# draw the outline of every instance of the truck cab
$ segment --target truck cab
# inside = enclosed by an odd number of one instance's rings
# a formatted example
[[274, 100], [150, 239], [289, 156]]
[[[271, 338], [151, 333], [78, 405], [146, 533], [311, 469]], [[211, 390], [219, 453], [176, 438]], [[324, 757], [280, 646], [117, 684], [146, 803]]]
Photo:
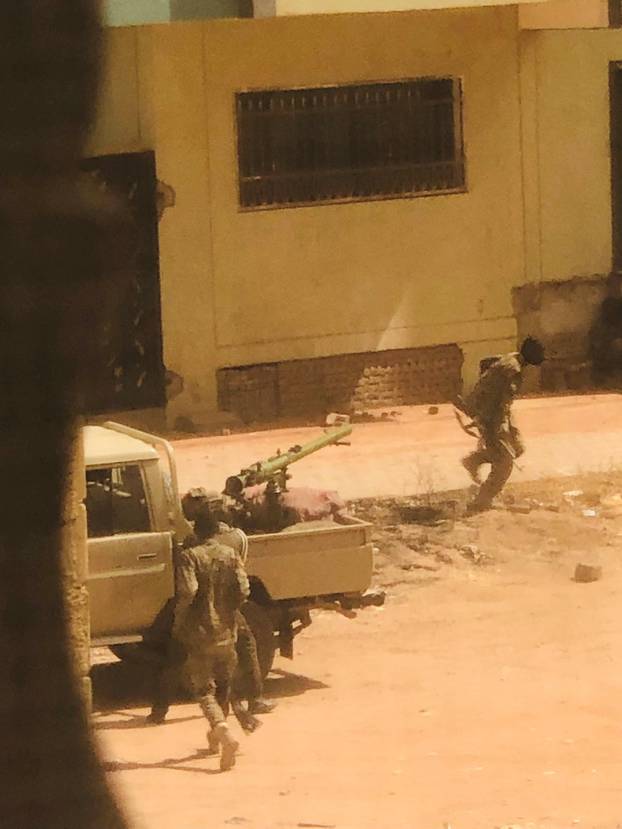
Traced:
[[86, 470], [86, 502], [88, 530], [89, 591], [92, 645], [106, 645], [140, 641], [165, 603], [173, 596], [173, 546], [175, 542], [175, 532], [165, 486], [161, 457], [156, 448], [142, 440], [109, 427], [85, 426], [84, 431]]

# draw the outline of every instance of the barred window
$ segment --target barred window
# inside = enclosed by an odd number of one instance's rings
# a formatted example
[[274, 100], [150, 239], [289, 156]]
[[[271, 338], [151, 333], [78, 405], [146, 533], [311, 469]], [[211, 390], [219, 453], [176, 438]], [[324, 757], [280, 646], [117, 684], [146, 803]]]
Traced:
[[269, 90], [237, 93], [236, 98], [238, 137], [239, 195], [241, 208], [255, 208], [405, 197], [463, 190], [466, 185], [461, 123], [461, 84], [457, 78], [424, 78], [399, 82], [286, 90]]

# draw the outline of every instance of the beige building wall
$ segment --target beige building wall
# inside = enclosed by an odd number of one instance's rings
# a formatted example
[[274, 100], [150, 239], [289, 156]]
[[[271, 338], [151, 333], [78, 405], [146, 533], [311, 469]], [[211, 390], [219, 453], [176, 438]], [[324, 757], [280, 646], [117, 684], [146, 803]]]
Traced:
[[[200, 420], [216, 408], [215, 370], [220, 367], [356, 352], [457, 342], [464, 348], [467, 382], [480, 356], [511, 345], [515, 332], [510, 289], [524, 279], [518, 44], [516, 8], [491, 8], [467, 10], [193, 23], [111, 31], [107, 82], [92, 147], [100, 152], [155, 148], [159, 177], [176, 189], [176, 207], [166, 211], [160, 230], [165, 365], [185, 377], [185, 391], [168, 406], [171, 420], [181, 413]], [[430, 75], [453, 75], [463, 79], [468, 192], [455, 195], [241, 212], [238, 208], [234, 93], [248, 88], [309, 86], [409, 78]]]
[[[267, 0], [272, 6], [277, 15], [296, 15], [400, 11], [439, 9], [453, 8], [516, 5], [518, 0]], [[522, 0], [522, 4], [529, 5], [533, 3], [550, 2], [550, 0]], [[259, 8], [261, 9], [263, 0], [259, 0]], [[588, 3], [592, 0], [581, 0]]]
[[547, 2], [539, 2], [532, 4], [522, 4], [519, 8], [519, 25], [525, 29], [556, 29], [595, 28], [608, 27], [609, 21], [608, 0], [547, 0]]
[[611, 209], [609, 107], [609, 62], [622, 59], [622, 34], [619, 30], [524, 32], [521, 37], [522, 51], [521, 90], [522, 94], [525, 195], [527, 281], [563, 280], [577, 277], [608, 273], [611, 266]]

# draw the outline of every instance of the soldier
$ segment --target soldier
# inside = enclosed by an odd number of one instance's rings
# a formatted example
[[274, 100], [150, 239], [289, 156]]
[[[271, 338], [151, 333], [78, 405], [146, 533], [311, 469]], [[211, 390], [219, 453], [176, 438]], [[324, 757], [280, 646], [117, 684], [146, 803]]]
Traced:
[[[236, 648], [238, 666], [234, 676], [232, 691], [232, 706], [235, 714], [243, 728], [248, 731], [254, 731], [261, 723], [252, 715], [271, 713], [277, 704], [263, 698], [263, 683], [259, 664], [255, 637], [242, 611], [238, 610], [236, 616], [237, 629]], [[216, 493], [208, 493], [203, 487], [191, 489], [182, 499], [182, 508], [187, 521], [194, 521], [201, 504], [207, 501], [215, 515], [220, 519], [224, 517], [221, 496]], [[222, 520], [219, 520], [218, 530], [214, 540], [235, 550], [244, 566], [246, 562], [248, 550], [248, 540], [244, 532], [236, 528], [232, 528]], [[241, 700], [247, 700], [247, 712], [241, 706]]]
[[182, 662], [186, 661], [193, 690], [210, 725], [207, 737], [210, 750], [214, 752], [220, 750], [220, 768], [225, 771], [233, 766], [239, 745], [228, 729], [226, 719], [230, 700], [231, 684], [236, 662], [236, 614], [249, 593], [248, 580], [241, 561], [233, 549], [215, 541], [214, 536], [218, 528], [217, 516], [210, 510], [208, 501], [204, 501], [197, 509], [194, 526], [195, 536], [193, 545], [180, 551], [176, 569], [176, 600], [173, 625], [166, 664], [160, 672], [156, 699], [149, 718], [150, 722], [163, 722], [168, 709], [172, 679]]
[[[462, 460], [462, 464], [479, 488], [477, 495], [469, 506], [469, 512], [476, 512], [490, 508], [493, 500], [500, 492], [511, 474], [514, 460], [524, 453], [524, 448], [519, 431], [512, 418], [511, 405], [520, 387], [524, 368], [527, 364], [537, 366], [544, 361], [544, 349], [540, 341], [528, 336], [521, 345], [519, 352], [501, 356], [488, 364], [471, 393], [458, 405], [473, 421], [480, 434], [478, 448]], [[490, 463], [491, 469], [488, 478], [482, 483], [479, 476], [479, 469], [483, 463]]]

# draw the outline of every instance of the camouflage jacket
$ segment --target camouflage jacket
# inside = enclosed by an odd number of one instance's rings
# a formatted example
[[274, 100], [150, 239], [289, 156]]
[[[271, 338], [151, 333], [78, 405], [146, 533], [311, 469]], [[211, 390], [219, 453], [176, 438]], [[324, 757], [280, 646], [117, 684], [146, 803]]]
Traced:
[[522, 377], [522, 366], [517, 353], [511, 353], [500, 357], [486, 369], [465, 401], [465, 411], [479, 423], [484, 429], [496, 431], [506, 425], [511, 425], [511, 405], [520, 388]]
[[249, 595], [249, 582], [241, 560], [231, 547], [209, 540], [201, 544], [184, 549], [179, 552], [176, 568], [176, 584], [177, 592], [173, 635], [186, 644], [200, 642], [202, 646], [208, 647], [234, 643], [236, 634], [236, 612]]

